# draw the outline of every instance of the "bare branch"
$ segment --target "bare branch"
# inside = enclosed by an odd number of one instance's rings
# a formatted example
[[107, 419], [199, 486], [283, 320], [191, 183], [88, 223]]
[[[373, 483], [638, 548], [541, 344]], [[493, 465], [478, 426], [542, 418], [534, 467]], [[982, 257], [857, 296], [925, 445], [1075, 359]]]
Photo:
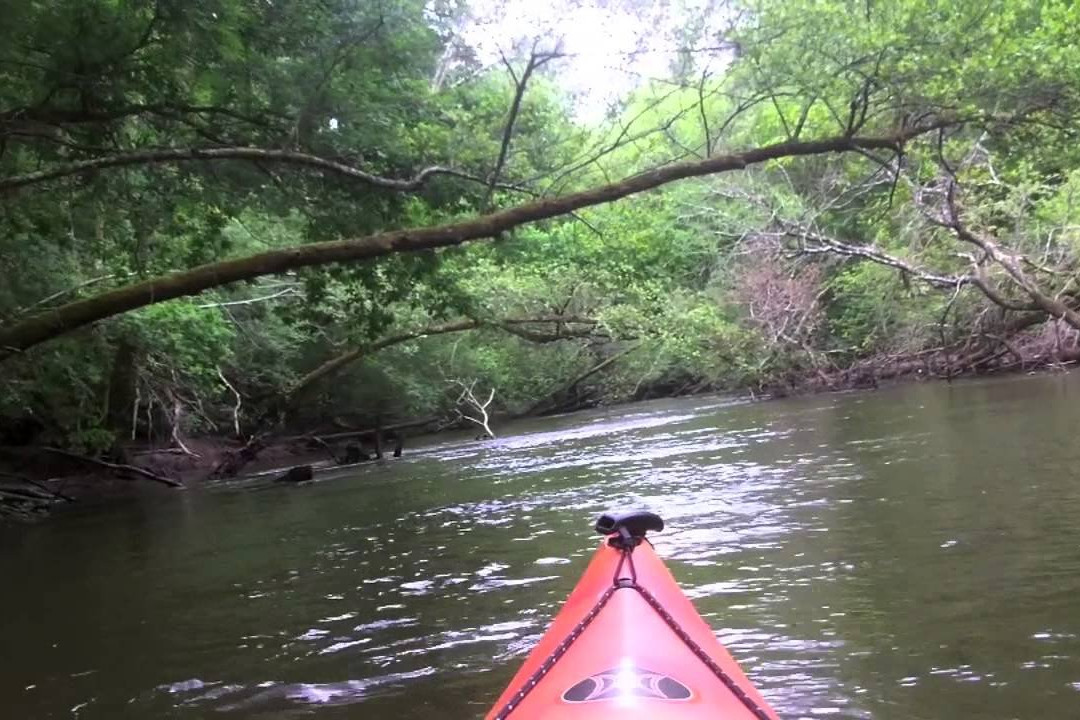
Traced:
[[698, 104], [705, 141], [705, 157], [712, 156], [712, 141], [705, 104], [705, 98], [704, 87], [709, 75], [707, 70], [703, 70], [700, 81], [698, 85]]
[[492, 387], [487, 400], [483, 402], [479, 401], [473, 391], [478, 381], [474, 379], [468, 386], [462, 380], [454, 379], [451, 384], [459, 386], [462, 390], [455, 402], [457, 406], [465, 405], [466, 407], [475, 411], [479, 417], [473, 417], [458, 408], [456, 412], [459, 418], [475, 424], [482, 428], [486, 439], [492, 439], [496, 437], [490, 427], [490, 417], [487, 409], [491, 404], [495, 395], [495, 388]]
[[[283, 398], [285, 407], [294, 404], [317, 382], [340, 371], [350, 364], [381, 349], [423, 337], [466, 331], [489, 325], [534, 342], [548, 342], [577, 337], [588, 337], [594, 334], [593, 328], [599, 323], [593, 319], [570, 316], [555, 315], [532, 318], [510, 318], [487, 323], [473, 318], [467, 318], [391, 335], [368, 345], [356, 347], [338, 355], [319, 366], [297, 381]], [[542, 333], [521, 326], [556, 323], [557, 329], [552, 333]], [[587, 325], [589, 329], [566, 328], [565, 324]]]
[[[810, 230], [787, 224], [782, 235], [801, 241], [798, 252], [807, 254], [828, 253], [866, 259], [879, 264], [895, 268], [902, 271], [910, 276], [937, 288], [949, 289], [974, 282], [971, 276], [953, 276], [937, 274], [918, 267], [896, 256], [890, 254], [872, 245], [857, 245], [844, 242]], [[806, 245], [807, 241], [816, 245]]]
[[183, 440], [181, 432], [181, 425], [183, 414], [183, 402], [177, 397], [173, 397], [173, 409], [171, 435], [171, 440], [184, 454], [192, 457], [199, 458], [200, 456], [189, 449]]
[[558, 57], [559, 53], [535, 53], [535, 46], [519, 79], [510, 62], [503, 56], [503, 61], [506, 65], [515, 83], [515, 92], [505, 125], [499, 155], [489, 180], [489, 186], [481, 206], [485, 210], [490, 207], [491, 200], [506, 161], [515, 125], [528, 82], [533, 72], [546, 63]]
[[490, 182], [467, 173], [441, 166], [431, 166], [420, 171], [410, 179], [395, 179], [376, 175], [338, 161], [297, 151], [268, 149], [253, 147], [215, 147], [211, 148], [165, 149], [135, 151], [80, 161], [57, 167], [0, 179], [0, 193], [13, 191], [21, 188], [87, 172], [120, 167], [200, 161], [239, 160], [258, 162], [276, 162], [304, 166], [357, 181], [376, 188], [404, 192], [418, 191], [433, 177], [443, 175], [486, 184]]
[[195, 306], [200, 309], [220, 308], [254, 304], [274, 300], [286, 296], [294, 296], [300, 293], [295, 287], [288, 287], [280, 291], [269, 295], [243, 300], [202, 304]]
[[315, 383], [321, 379], [339, 371], [364, 355], [393, 345], [428, 336], [462, 331], [478, 327], [480, 323], [473, 319], [469, 318], [462, 320], [427, 327], [390, 336], [369, 345], [357, 347], [341, 354], [322, 364], [298, 380], [286, 393], [283, 399], [284, 406], [292, 405]]
[[74, 294], [81, 290], [91, 286], [117, 278], [117, 274], [109, 274], [103, 276], [95, 277], [79, 283], [69, 288], [55, 292], [33, 303], [18, 310], [16, 314], [24, 314], [32, 311], [37, 308], [47, 305], [56, 300], [66, 295]]
[[553, 332], [540, 332], [519, 326], [522, 323], [504, 322], [495, 321], [493, 325], [511, 334], [536, 343], [549, 343], [571, 338], [592, 337], [597, 335], [594, 329], [596, 321], [590, 321], [588, 327], [580, 329], [568, 328], [562, 325], [561, 321], [556, 321], [556, 326]]
[[241, 430], [240, 417], [243, 398], [239, 391], [231, 384], [222, 371], [220, 367], [216, 368], [218, 376], [222, 382], [235, 396], [236, 400], [233, 410], [233, 422], [235, 437], [241, 437]]

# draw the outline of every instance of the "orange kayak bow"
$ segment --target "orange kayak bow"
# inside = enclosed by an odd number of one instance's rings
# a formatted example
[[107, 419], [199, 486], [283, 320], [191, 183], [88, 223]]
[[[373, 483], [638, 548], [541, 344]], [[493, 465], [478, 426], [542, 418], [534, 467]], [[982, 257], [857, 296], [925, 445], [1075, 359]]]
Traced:
[[647, 530], [662, 531], [664, 522], [653, 513], [639, 512], [604, 516], [597, 521], [596, 530], [607, 536], [559, 613], [487, 716], [487, 720], [593, 720], [607, 710], [617, 710], [619, 717], [634, 720], [778, 720], [777, 715], [750, 682], [689, 601], [645, 537]]

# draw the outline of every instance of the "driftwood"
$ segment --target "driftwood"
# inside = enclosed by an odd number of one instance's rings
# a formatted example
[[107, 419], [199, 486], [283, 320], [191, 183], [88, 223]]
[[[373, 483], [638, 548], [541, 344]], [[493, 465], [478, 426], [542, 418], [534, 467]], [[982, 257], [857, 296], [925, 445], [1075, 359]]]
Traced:
[[24, 488], [12, 488], [0, 485], [0, 521], [6, 517], [27, 521], [47, 514], [49, 507], [58, 501], [52, 497]]
[[[462, 390], [455, 403], [455, 411], [459, 419], [478, 425], [483, 431], [476, 439], [494, 439], [495, 435], [490, 427], [490, 417], [487, 409], [493, 402], [496, 388], [492, 387], [487, 400], [482, 402], [477, 398], [473, 391], [478, 381], [474, 379], [471, 383], [467, 384], [460, 380], [452, 380], [452, 384], [459, 386]], [[474, 417], [459, 408], [463, 405], [475, 411], [478, 417]]]
[[[317, 445], [325, 450], [333, 461], [340, 464], [344, 463], [339, 459], [330, 445], [322, 439], [316, 436], [311, 436], [308, 440], [309, 443], [313, 445]], [[347, 454], [348, 456], [348, 449]]]
[[170, 448], [156, 448], [136, 451], [131, 454], [137, 457], [140, 457], [152, 455], [189, 455], [189, 453], [179, 448], [168, 447]]
[[37, 500], [49, 500], [53, 499], [51, 494], [47, 494], [32, 487], [19, 487], [0, 484], [0, 497], [9, 497], [30, 499]]
[[404, 444], [403, 435], [395, 430], [392, 429], [374, 433], [374, 456], [368, 454], [360, 443], [356, 442], [347, 443], [344, 448], [344, 455], [338, 456], [333, 447], [321, 437], [311, 436], [307, 438], [308, 444], [317, 445], [325, 449], [333, 461], [340, 465], [350, 465], [374, 459], [383, 459], [383, 441], [392, 439], [394, 442], [393, 457], [397, 458], [401, 457]]
[[132, 465], [113, 463], [87, 456], [81, 455], [53, 447], [41, 447], [41, 451], [107, 470], [113, 474], [124, 479], [132, 479], [136, 477], [147, 479], [176, 488], [184, 487], [180, 481], [157, 474], [145, 469]]
[[349, 443], [345, 446], [343, 455], [339, 456], [331, 445], [320, 437], [316, 436], [311, 436], [306, 440], [311, 445], [315, 445], [323, 448], [334, 462], [339, 465], [350, 465], [370, 460], [372, 457], [365, 452], [359, 443]]
[[18, 482], [33, 486], [43, 493], [46, 493], [49, 498], [73, 503], [75, 499], [49, 487], [29, 477], [22, 475], [4, 472], [0, 472], [0, 477], [13, 479]]
[[[880, 382], [911, 376], [946, 380], [965, 375], [982, 375], [1045, 367], [1059, 367], [1080, 361], [1080, 333], [1069, 328], [1075, 339], [1072, 346], [1063, 347], [1060, 342], [1051, 342], [1035, 327], [1049, 320], [1045, 313], [1033, 312], [1015, 316], [993, 330], [980, 330], [951, 344], [903, 354], [873, 357], [861, 360], [850, 366], [826, 372], [818, 370], [812, 375], [806, 372], [795, 371], [756, 388], [773, 397], [794, 393], [877, 387]], [[1060, 325], [1065, 326], [1064, 320], [1056, 320]]]
[[345, 454], [338, 462], [342, 465], [354, 464], [365, 461], [370, 460], [370, 456], [364, 452], [361, 446], [357, 443], [350, 443], [346, 445]]

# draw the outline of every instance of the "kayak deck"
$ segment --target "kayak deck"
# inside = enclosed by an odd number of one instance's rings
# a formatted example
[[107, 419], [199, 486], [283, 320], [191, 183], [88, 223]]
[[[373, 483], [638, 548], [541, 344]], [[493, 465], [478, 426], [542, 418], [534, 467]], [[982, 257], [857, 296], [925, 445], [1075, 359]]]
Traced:
[[618, 710], [620, 717], [680, 720], [776, 720], [776, 715], [702, 619], [648, 542], [624, 530], [611, 536], [598, 549], [580, 581], [553, 622], [487, 716], [487, 720], [565, 720], [594, 719], [598, 711]]

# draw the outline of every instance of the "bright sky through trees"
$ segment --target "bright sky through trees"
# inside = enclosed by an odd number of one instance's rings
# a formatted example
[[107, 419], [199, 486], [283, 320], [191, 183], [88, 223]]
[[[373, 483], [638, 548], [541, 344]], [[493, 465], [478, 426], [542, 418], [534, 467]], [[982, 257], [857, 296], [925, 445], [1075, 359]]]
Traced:
[[[567, 55], [551, 67], [561, 84], [572, 96], [579, 121], [595, 122], [636, 87], [647, 81], [669, 78], [679, 58], [679, 50], [696, 49], [693, 62], [696, 70], [718, 71], [730, 57], [730, 52], [721, 47], [720, 37], [732, 14], [714, 0], [687, 0], [669, 3], [652, 0], [480, 0], [470, 3], [469, 19], [462, 27], [461, 34], [486, 65], [500, 64], [500, 52], [509, 56], [513, 48], [537, 43], [538, 51], [558, 50]], [[696, 38], [688, 34], [687, 27], [693, 27]], [[702, 46], [718, 49], [700, 52]]]

